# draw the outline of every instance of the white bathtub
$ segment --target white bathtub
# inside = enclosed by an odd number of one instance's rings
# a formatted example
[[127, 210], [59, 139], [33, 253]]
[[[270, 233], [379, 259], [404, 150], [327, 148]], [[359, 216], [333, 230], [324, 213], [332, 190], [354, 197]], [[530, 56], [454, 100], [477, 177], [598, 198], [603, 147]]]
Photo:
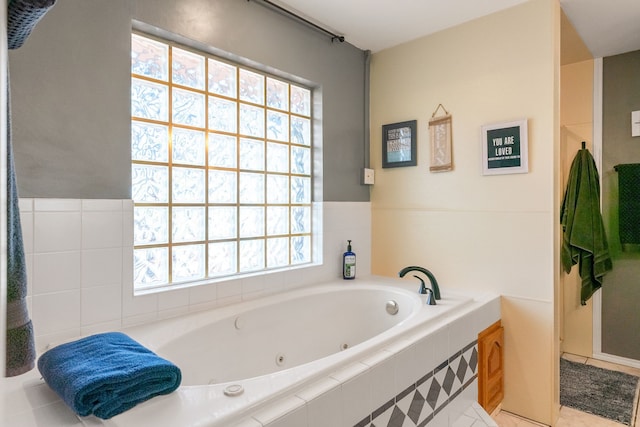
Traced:
[[[342, 282], [338, 284], [326, 284], [241, 304], [212, 312], [202, 313], [128, 331], [153, 350], [181, 367], [184, 386], [215, 384], [233, 381], [237, 382], [294, 368], [345, 351], [356, 354], [362, 351], [361, 343], [373, 344], [380, 341], [383, 333], [394, 334], [393, 328], [398, 327], [406, 320], [420, 313], [423, 305], [420, 296], [415, 292], [381, 285], [361, 283], [353, 287]], [[398, 312], [392, 315], [385, 310], [387, 303], [396, 304]], [[314, 372], [314, 366], [306, 366], [303, 371]]]
[[[156, 397], [106, 421], [93, 417], [79, 418], [48, 388], [35, 370], [24, 376], [5, 381], [2, 403], [15, 410], [16, 416], [2, 415], [9, 425], [33, 427], [43, 425], [130, 427], [144, 426], [167, 427], [366, 427], [385, 425], [400, 412], [416, 420], [397, 425], [437, 427], [453, 426], [472, 406], [477, 398], [477, 333], [500, 318], [499, 297], [491, 294], [457, 293], [442, 287], [442, 298], [436, 306], [426, 306], [423, 296], [417, 295], [418, 281], [409, 278], [399, 279], [372, 277], [323, 284], [123, 330], [138, 341], [177, 364], [183, 372], [184, 380], [179, 389], [169, 395]], [[387, 301], [397, 302], [399, 312], [394, 315], [387, 312]], [[224, 391], [242, 391], [231, 396]], [[479, 426], [493, 424], [478, 422]]]
[[[131, 336], [181, 368], [183, 375], [183, 385], [171, 395], [153, 399], [110, 420], [107, 425], [122, 427], [139, 425], [220, 426], [271, 426], [291, 411], [291, 396], [298, 403], [315, 387], [324, 390], [348, 381], [379, 360], [384, 361], [428, 335], [430, 331], [442, 330], [449, 317], [471, 311], [478, 299], [468, 295], [455, 294], [443, 289], [443, 299], [435, 306], [426, 306], [424, 297], [417, 293], [417, 281], [371, 278], [366, 280], [340, 281], [283, 293], [207, 312], [203, 312], [125, 330]], [[358, 415], [342, 416], [339, 424], [317, 424], [326, 427], [352, 426], [379, 407], [375, 406]], [[410, 384], [394, 384], [389, 390], [391, 398]], [[388, 301], [394, 301], [398, 308], [397, 314], [388, 314], [386, 305]], [[414, 376], [413, 383], [424, 374], [419, 367]], [[296, 427], [308, 425], [294, 422]]]

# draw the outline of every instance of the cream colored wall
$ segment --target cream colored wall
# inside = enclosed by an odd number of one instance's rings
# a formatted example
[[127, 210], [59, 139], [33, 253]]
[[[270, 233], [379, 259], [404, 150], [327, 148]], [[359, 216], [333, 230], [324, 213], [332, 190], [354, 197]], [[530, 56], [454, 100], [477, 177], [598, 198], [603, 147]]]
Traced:
[[[571, 164], [577, 152], [581, 147], [581, 142], [585, 140], [587, 149], [592, 150], [593, 110], [593, 93], [594, 63], [593, 59], [562, 66], [561, 71], [561, 163], [561, 182], [565, 188]], [[563, 306], [561, 337], [563, 351], [588, 357], [592, 357], [593, 349], [593, 312], [592, 299], [588, 300], [586, 306], [580, 305], [580, 290], [581, 280], [576, 266], [567, 274], [561, 274], [561, 281]]]
[[[371, 69], [371, 160], [376, 172], [376, 183], [372, 189], [372, 272], [393, 277], [405, 265], [416, 264], [429, 268], [438, 279], [445, 298], [448, 289], [485, 289], [503, 294], [503, 320], [505, 327], [505, 390], [504, 409], [546, 424], [554, 424], [558, 409], [557, 374], [558, 356], [557, 333], [554, 325], [557, 271], [559, 129], [558, 112], [560, 8], [557, 0], [532, 0], [524, 4], [373, 55]], [[529, 173], [482, 177], [481, 125], [527, 118], [529, 126]], [[418, 167], [381, 169], [381, 125], [413, 119], [418, 119]], [[428, 121], [439, 102], [453, 115], [453, 149], [454, 171], [430, 174]]]

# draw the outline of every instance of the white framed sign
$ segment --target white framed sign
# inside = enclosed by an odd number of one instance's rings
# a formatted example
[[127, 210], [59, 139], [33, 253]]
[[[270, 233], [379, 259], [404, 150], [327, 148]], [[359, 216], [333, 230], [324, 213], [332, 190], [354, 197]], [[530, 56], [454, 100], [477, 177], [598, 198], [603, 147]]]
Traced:
[[528, 173], [528, 135], [527, 118], [515, 121], [499, 123], [482, 126], [483, 162], [483, 175], [511, 174], [520, 173]]

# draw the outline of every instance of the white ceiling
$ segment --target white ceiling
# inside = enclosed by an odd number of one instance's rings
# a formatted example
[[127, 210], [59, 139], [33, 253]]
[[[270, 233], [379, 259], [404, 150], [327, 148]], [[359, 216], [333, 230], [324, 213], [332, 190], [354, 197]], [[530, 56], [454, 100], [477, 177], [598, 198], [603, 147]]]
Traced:
[[[522, 3], [527, 0], [316, 0], [271, 0], [336, 33], [344, 36], [346, 41], [361, 49], [376, 52], [495, 12]], [[560, 0], [562, 8], [591, 52], [594, 57], [604, 57], [640, 49], [640, 0]]]

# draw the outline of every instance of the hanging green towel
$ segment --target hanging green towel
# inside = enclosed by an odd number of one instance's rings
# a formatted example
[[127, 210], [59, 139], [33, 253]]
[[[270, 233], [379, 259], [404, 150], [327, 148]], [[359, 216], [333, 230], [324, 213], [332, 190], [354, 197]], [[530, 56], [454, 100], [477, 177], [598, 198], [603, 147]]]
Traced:
[[621, 164], [614, 167], [618, 174], [619, 210], [619, 235], [623, 251], [640, 244], [640, 164]]
[[600, 211], [600, 192], [599, 177], [595, 162], [587, 149], [581, 149], [573, 160], [560, 214], [564, 234], [561, 255], [562, 265], [568, 274], [574, 264], [579, 264], [579, 272], [581, 279], [581, 304], [585, 305], [594, 292], [602, 286], [603, 276], [612, 269], [612, 263], [609, 252], [606, 236]]

